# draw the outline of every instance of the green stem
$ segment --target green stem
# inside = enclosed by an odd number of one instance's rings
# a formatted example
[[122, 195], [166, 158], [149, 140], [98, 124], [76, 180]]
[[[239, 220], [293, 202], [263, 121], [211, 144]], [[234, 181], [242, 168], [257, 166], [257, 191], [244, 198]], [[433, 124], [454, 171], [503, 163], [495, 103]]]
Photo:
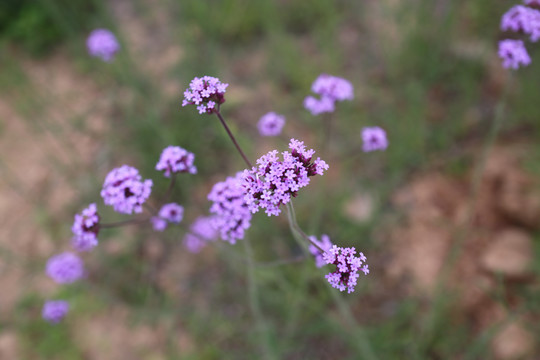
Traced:
[[[357, 323], [349, 306], [334, 289], [327, 286], [334, 302], [341, 314], [343, 318], [347, 323], [354, 335], [354, 339], [353, 343], [362, 355], [362, 359], [375, 360], [377, 358], [372, 348], [362, 327]], [[298, 224], [296, 220], [296, 215], [291, 201], [287, 205], [287, 212], [290, 228], [293, 236], [308, 257], [309, 253], [309, 250], [306, 243], [301, 240], [307, 240], [321, 250], [319, 251], [326, 252], [312, 241], [308, 237]]]
[[233, 143], [247, 165], [250, 170], [253, 167], [250, 162], [247, 158], [245, 154], [240, 147], [231, 131], [230, 130], [222, 116], [219, 111], [216, 114], [220, 120], [226, 131]]
[[275, 357], [270, 350], [267, 326], [262, 314], [258, 298], [256, 280], [254, 271], [255, 271], [252, 248], [251, 247], [248, 238], [244, 238], [243, 242], [246, 255], [248, 284], [249, 305], [256, 322], [258, 330], [262, 340], [263, 346], [262, 351], [266, 359], [273, 359]]

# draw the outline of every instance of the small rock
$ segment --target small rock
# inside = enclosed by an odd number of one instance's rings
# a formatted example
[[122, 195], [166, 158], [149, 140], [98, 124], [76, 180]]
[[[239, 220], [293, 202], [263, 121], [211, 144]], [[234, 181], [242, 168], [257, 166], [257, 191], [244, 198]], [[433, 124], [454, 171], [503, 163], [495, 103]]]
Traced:
[[487, 270], [493, 272], [499, 272], [511, 277], [520, 277], [527, 274], [532, 258], [532, 240], [529, 234], [519, 229], [506, 229], [495, 235], [490, 245], [482, 256], [480, 260], [481, 265]]

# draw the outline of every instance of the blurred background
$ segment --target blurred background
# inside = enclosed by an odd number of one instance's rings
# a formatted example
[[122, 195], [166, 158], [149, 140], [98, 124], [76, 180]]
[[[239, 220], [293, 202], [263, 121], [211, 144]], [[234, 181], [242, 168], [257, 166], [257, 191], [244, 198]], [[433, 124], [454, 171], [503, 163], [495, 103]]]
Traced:
[[[527, 44], [533, 63], [510, 74], [497, 56], [497, 41], [508, 36], [499, 31], [500, 16], [516, 3], [499, 0], [377, 0], [220, 0], [4, 0], [0, 1], [0, 289], [0, 359], [540, 359], [540, 242], [540, 109], [537, 102], [540, 71], [538, 46]], [[335, 244], [355, 247], [365, 253], [372, 273], [361, 277], [356, 292], [347, 295], [329, 287], [323, 275], [293, 240], [285, 215], [269, 218], [263, 213], [255, 214], [248, 234], [254, 261], [252, 272], [241, 240], [234, 246], [218, 240], [194, 256], [183, 247], [182, 240], [190, 223], [210, 207], [206, 197], [213, 184], [245, 168], [215, 116], [199, 115], [194, 107], [181, 107], [182, 93], [195, 76], [213, 75], [230, 84], [221, 111], [252, 162], [271, 149], [286, 150], [289, 137], [301, 139], [331, 166], [329, 172], [301, 191], [295, 202], [298, 221], [309, 235], [328, 234]], [[103, 204], [98, 192], [108, 171], [125, 163], [138, 168], [144, 178], [154, 179], [154, 197], [164, 194], [169, 182], [153, 169], [163, 148], [175, 144], [195, 153], [198, 175], [180, 175], [171, 198], [185, 207], [184, 223], [159, 235], [146, 226], [101, 230], [99, 247], [84, 256], [88, 279], [68, 286], [58, 286], [42, 272], [48, 257], [70, 248], [72, 216], [95, 201], [104, 222], [125, 220]], [[339, 103], [331, 117], [313, 116], [301, 105], [313, 82], [322, 72], [348, 79], [354, 85], [355, 100]], [[110, 64], [89, 56], [84, 42], [94, 28], [107, 28], [117, 35], [122, 48]], [[390, 145], [386, 152], [362, 153], [360, 132], [363, 126], [380, 126], [387, 131]], [[281, 137], [262, 138], [257, 131], [258, 118], [272, 110], [288, 119]], [[72, 309], [62, 323], [51, 326], [40, 317], [45, 299], [67, 299]]]

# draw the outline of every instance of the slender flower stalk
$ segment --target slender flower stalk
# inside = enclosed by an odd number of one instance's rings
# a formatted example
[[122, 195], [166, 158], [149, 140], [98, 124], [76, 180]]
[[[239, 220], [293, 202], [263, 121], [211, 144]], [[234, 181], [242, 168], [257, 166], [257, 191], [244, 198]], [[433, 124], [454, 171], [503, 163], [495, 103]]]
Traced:
[[242, 157], [248, 167], [248, 168], [252, 168], [252, 166], [250, 162], [236, 140], [234, 136], [230, 130], [221, 114], [218, 109], [216, 113], [216, 114], [220, 120], [226, 131], [229, 137]]

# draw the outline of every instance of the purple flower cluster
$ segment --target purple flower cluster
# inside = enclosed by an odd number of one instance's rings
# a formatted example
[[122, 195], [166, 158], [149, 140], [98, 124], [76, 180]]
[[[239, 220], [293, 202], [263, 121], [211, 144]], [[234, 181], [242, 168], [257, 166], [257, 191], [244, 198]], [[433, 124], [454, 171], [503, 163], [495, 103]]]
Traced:
[[167, 226], [168, 222], [177, 224], [181, 222], [183, 218], [184, 210], [182, 206], [175, 203], [170, 203], [162, 206], [157, 216], [152, 217], [151, 220], [154, 230], [159, 231], [163, 231]]
[[67, 284], [75, 282], [84, 276], [84, 269], [82, 260], [75, 254], [68, 252], [64, 252], [49, 259], [46, 265], [46, 274], [59, 284]]
[[201, 78], [196, 77], [191, 81], [189, 89], [185, 90], [182, 106], [191, 105], [197, 105], [197, 108], [200, 114], [206, 113], [210, 114], [219, 110], [219, 105], [225, 102], [224, 94], [229, 84], [221, 82], [218, 78], [208, 76], [204, 76]]
[[72, 227], [72, 231], [74, 235], [72, 239], [72, 246], [78, 251], [88, 251], [97, 246], [98, 242], [97, 236], [99, 231], [99, 222], [100, 218], [97, 212], [97, 207], [95, 203], [92, 203], [85, 209], [80, 214], [76, 214]]
[[243, 239], [245, 231], [250, 227], [252, 215], [244, 197], [245, 193], [242, 183], [242, 172], [238, 172], [234, 177], [228, 177], [225, 181], [216, 183], [208, 195], [208, 200], [214, 203], [210, 206], [210, 213], [215, 215], [211, 221], [212, 226], [219, 232], [222, 239], [233, 244], [239, 239]]
[[317, 268], [320, 268], [327, 264], [320, 249], [328, 251], [332, 248], [333, 244], [330, 239], [328, 235], [323, 234], [321, 237], [321, 241], [318, 241], [315, 236], [310, 236], [309, 238], [311, 242], [317, 244], [317, 246], [310, 244], [309, 249], [310, 253], [314, 256], [315, 260], [315, 264]]
[[353, 87], [351, 83], [344, 79], [326, 74], [322, 74], [313, 82], [311, 89], [314, 93], [320, 95], [320, 99], [310, 96], [306, 97], [304, 101], [304, 107], [314, 115], [316, 115], [327, 112], [333, 112], [335, 108], [335, 102], [337, 101], [352, 100], [354, 95]]
[[385, 150], [388, 146], [388, 141], [386, 136], [386, 132], [380, 127], [366, 127], [362, 129], [363, 151], [365, 152], [369, 152], [377, 150]]
[[65, 316], [69, 310], [69, 302], [62, 300], [56, 300], [54, 301], [46, 301], [42, 309], [42, 318], [47, 321], [54, 324], [59, 323]]
[[528, 53], [522, 40], [515, 40], [507, 39], [499, 42], [499, 47], [498, 52], [499, 56], [503, 61], [503, 67], [507, 68], [518, 69], [520, 65], [526, 66], [531, 63], [531, 59]]
[[263, 136], [276, 136], [280, 134], [285, 123], [285, 117], [277, 114], [273, 112], [269, 112], [261, 117], [258, 123], [258, 127], [259, 133]]
[[143, 181], [137, 169], [126, 165], [112, 170], [106, 177], [101, 194], [104, 200], [105, 204], [113, 206], [115, 211], [125, 214], [142, 213], [142, 205], [150, 195], [153, 182], [148, 179]]
[[194, 221], [190, 227], [190, 233], [187, 233], [184, 238], [184, 245], [190, 252], [195, 253], [200, 252], [203, 247], [210, 241], [214, 241], [217, 236], [217, 232], [213, 225], [213, 217], [206, 217], [200, 216]]
[[155, 169], [159, 171], [164, 171], [164, 176], [169, 177], [173, 174], [186, 172], [192, 174], [197, 174], [197, 168], [193, 165], [195, 156], [194, 154], [180, 147], [176, 146], [169, 146], [164, 149], [157, 164], [156, 165]]
[[[540, 7], [540, 1], [536, 0], [525, 0], [525, 6], [521, 5], [516, 5], [509, 9], [501, 18], [501, 30], [506, 31], [511, 31], [521, 33], [528, 36], [530, 41], [535, 42], [540, 39], [540, 11], [532, 7]], [[521, 66], [526, 66], [530, 64], [531, 60], [529, 55], [522, 40], [513, 40], [507, 39], [499, 42], [498, 56], [503, 60], [503, 67], [508, 68], [517, 69]]]
[[289, 145], [290, 152], [286, 151], [282, 152], [283, 160], [279, 160], [277, 150], [271, 151], [257, 160], [257, 166], [249, 170], [245, 170], [243, 174], [243, 185], [245, 189], [245, 199], [250, 211], [254, 213], [263, 208], [268, 216], [280, 214], [279, 205], [288, 203], [292, 197], [296, 197], [298, 190], [308, 185], [310, 181], [309, 177], [316, 175], [323, 175], [324, 171], [328, 169], [328, 165], [322, 159], [318, 158], [312, 162], [312, 158], [315, 151], [311, 149], [306, 150], [303, 142], [291, 138]]
[[95, 29], [89, 35], [86, 42], [88, 51], [90, 55], [101, 58], [104, 62], [109, 62], [113, 59], [115, 54], [121, 48], [116, 38], [112, 32], [108, 30], [104, 29]]
[[366, 276], [369, 272], [368, 264], [364, 264], [367, 259], [361, 251], [356, 257], [356, 251], [354, 247], [350, 248], [344, 248], [333, 245], [323, 256], [326, 263], [336, 265], [336, 270], [324, 276], [333, 287], [343, 292], [346, 288], [349, 293], [353, 292], [359, 276], [358, 271], [362, 271]]

